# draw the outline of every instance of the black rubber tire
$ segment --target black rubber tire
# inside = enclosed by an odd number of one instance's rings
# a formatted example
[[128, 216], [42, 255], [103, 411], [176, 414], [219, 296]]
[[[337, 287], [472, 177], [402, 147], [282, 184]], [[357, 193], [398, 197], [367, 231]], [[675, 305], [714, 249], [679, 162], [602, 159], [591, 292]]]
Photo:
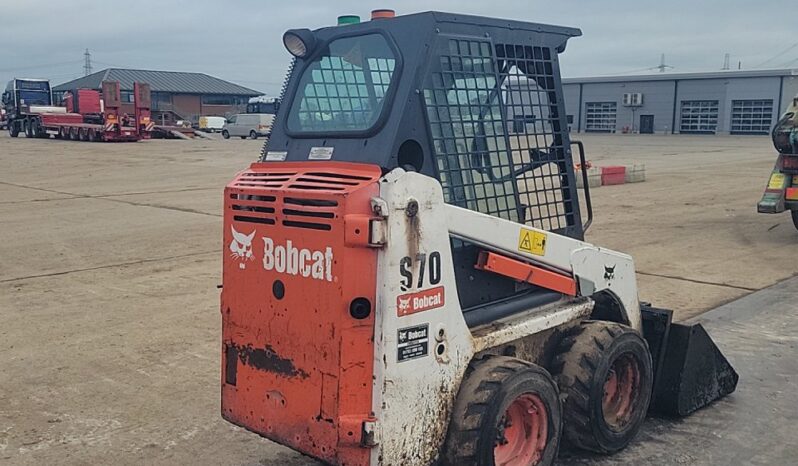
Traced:
[[31, 118], [29, 121], [31, 135], [35, 138], [41, 138], [42, 136], [41, 132], [42, 133], [41, 129], [38, 124], [38, 122], [36, 118]]
[[[585, 321], [561, 340], [551, 368], [563, 396], [564, 441], [575, 447], [601, 453], [611, 453], [625, 448], [636, 435], [644, 422], [651, 398], [653, 378], [652, 361], [647, 343], [639, 332], [627, 326], [610, 322], [594, 321]], [[604, 387], [614, 363], [622, 356], [630, 356], [637, 364], [639, 379], [637, 386], [632, 392], [631, 408], [627, 419], [623, 421], [624, 425], [613, 428], [606, 422], [603, 410]]]
[[26, 138], [33, 138], [33, 134], [32, 127], [30, 120], [26, 118], [23, 122], [23, 131], [25, 134]]
[[12, 121], [14, 122], [8, 122], [8, 130], [10, 137], [15, 138], [19, 135], [20, 131], [19, 127], [16, 121]]
[[794, 226], [798, 231], [798, 209], [794, 209], [792, 210], [791, 211], [791, 215]]
[[229, 139], [230, 137], [229, 132], [227, 130], [223, 130], [222, 133], [222, 137], [225, 139]]
[[247, 136], [240, 136], [240, 139], [245, 140], [243, 139], [247, 139]]
[[256, 140], [258, 137], [257, 133], [253, 130], [249, 133], [249, 137], [254, 140]]
[[538, 395], [547, 409], [548, 419], [548, 440], [538, 465], [550, 465], [557, 457], [562, 429], [562, 406], [556, 384], [550, 374], [544, 369], [534, 364], [515, 358], [491, 355], [476, 359], [472, 362], [460, 387], [450, 420], [444, 452], [444, 464], [452, 466], [494, 466], [494, 448], [498, 433], [498, 426], [509, 404], [518, 397], [527, 393]]
[[91, 129], [88, 130], [87, 140], [90, 142], [96, 142], [97, 140], [97, 136], [95, 130]]

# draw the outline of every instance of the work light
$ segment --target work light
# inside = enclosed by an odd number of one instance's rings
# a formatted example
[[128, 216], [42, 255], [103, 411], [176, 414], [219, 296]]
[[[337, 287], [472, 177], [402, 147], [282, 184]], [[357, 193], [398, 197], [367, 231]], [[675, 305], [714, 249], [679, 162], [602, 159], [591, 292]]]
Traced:
[[312, 51], [315, 45], [316, 41], [315, 37], [310, 29], [293, 29], [285, 32], [283, 36], [283, 42], [288, 52], [298, 58], [303, 58], [309, 55]]

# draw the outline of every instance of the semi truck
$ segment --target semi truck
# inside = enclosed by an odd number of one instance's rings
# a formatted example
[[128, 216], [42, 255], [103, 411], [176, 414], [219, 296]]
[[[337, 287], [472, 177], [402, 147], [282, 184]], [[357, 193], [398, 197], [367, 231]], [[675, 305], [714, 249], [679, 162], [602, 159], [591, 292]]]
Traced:
[[52, 93], [49, 81], [44, 79], [12, 79], [8, 84], [2, 96], [2, 102], [7, 114], [7, 129], [11, 137], [17, 137], [22, 134], [29, 138], [54, 138], [88, 141], [137, 141], [148, 137], [154, 125], [150, 115], [151, 95], [149, 85], [144, 83], [134, 83], [134, 111], [132, 115], [122, 111], [120, 82], [104, 81], [101, 86], [102, 92], [91, 89], [82, 89], [66, 92], [64, 96], [64, 106], [53, 105]]

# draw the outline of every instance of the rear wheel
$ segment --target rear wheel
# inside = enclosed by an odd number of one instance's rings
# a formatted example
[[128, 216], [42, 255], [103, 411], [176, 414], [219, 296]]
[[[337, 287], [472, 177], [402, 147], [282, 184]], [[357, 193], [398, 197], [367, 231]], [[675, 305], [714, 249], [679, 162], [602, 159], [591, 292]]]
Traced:
[[553, 373], [565, 398], [563, 403], [564, 437], [572, 445], [583, 449], [604, 453], [614, 452], [625, 448], [636, 435], [645, 419], [651, 396], [653, 377], [651, 356], [646, 342], [638, 332], [627, 326], [608, 322], [588, 321], [581, 324], [574, 333], [562, 339], [553, 364]]
[[247, 136], [241, 136], [239, 137], [243, 140], [247, 138]]
[[792, 210], [791, 211], [791, 215], [793, 223], [796, 229], [798, 229], [798, 209], [794, 209]]
[[229, 139], [230, 137], [229, 132], [227, 130], [223, 130], [222, 133], [222, 137], [225, 139]]
[[85, 128], [80, 128], [79, 131], [79, 139], [82, 141], [88, 141], [89, 139], [88, 134], [88, 130]]
[[552, 464], [557, 454], [561, 431], [561, 405], [557, 388], [552, 378], [545, 369], [525, 361], [504, 356], [489, 356], [472, 362], [458, 393], [451, 419], [445, 450], [447, 465], [523, 466]]
[[79, 140], [79, 136], [78, 129], [74, 127], [69, 129], [69, 135], [71, 140], [75, 141]]
[[254, 140], [257, 139], [258, 135], [257, 134], [254, 130], [252, 130], [249, 135], [250, 138]]
[[88, 132], [88, 141], [91, 142], [96, 142], [97, 140], [97, 136], [95, 130], [91, 129], [89, 129]]
[[23, 120], [23, 130], [25, 134], [26, 138], [33, 138], [33, 130], [32, 125], [30, 119], [27, 118]]

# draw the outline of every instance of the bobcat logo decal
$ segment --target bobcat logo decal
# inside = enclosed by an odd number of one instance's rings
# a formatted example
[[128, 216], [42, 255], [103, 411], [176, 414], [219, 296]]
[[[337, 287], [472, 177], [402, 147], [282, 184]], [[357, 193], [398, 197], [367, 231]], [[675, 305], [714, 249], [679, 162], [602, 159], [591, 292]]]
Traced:
[[252, 250], [252, 241], [255, 235], [255, 231], [253, 231], [248, 235], [238, 232], [231, 226], [233, 239], [229, 246], [232, 258], [241, 260], [245, 262], [239, 264], [240, 269], [244, 269], [246, 260], [253, 260], [254, 258]]
[[615, 277], [615, 271], [616, 265], [610, 266], [606, 266], [605, 264], [604, 268], [605, 272], [604, 273], [604, 279], [610, 281], [608, 280], [613, 280]]
[[398, 301], [399, 301], [399, 310], [401, 314], [401, 312], [405, 312], [410, 309], [410, 304], [411, 298], [403, 299], [400, 297]]

